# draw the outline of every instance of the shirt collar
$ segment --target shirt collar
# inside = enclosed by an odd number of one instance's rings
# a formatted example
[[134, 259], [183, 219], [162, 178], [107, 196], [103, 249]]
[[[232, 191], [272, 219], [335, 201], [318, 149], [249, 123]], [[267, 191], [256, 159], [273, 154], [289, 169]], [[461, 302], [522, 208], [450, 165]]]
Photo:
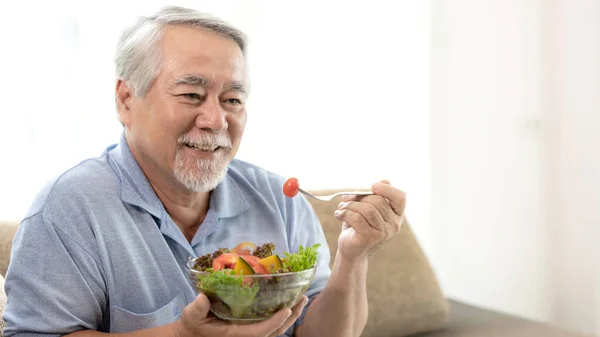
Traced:
[[209, 208], [213, 210], [218, 218], [229, 218], [237, 216], [250, 208], [250, 205], [246, 198], [248, 196], [243, 192], [238, 183], [231, 174], [227, 174], [223, 182], [216, 187], [211, 194]]
[[[120, 142], [110, 150], [110, 155], [113, 159], [114, 165], [122, 183], [121, 196], [122, 201], [141, 208], [145, 210], [158, 219], [162, 219], [162, 213], [166, 212], [162, 203], [154, 191], [147, 178], [141, 169], [130, 149], [123, 132], [120, 138]], [[249, 204], [237, 181], [228, 173], [223, 182], [216, 187], [211, 194], [209, 205], [209, 212], [212, 212], [218, 218], [228, 218], [237, 216], [250, 208]]]
[[113, 160], [114, 165], [122, 183], [121, 190], [121, 197], [122, 201], [141, 208], [145, 210], [157, 218], [161, 220], [161, 215], [164, 208], [160, 200], [157, 196], [145, 175], [138, 164], [129, 147], [123, 131], [120, 141], [112, 150], [109, 154]]

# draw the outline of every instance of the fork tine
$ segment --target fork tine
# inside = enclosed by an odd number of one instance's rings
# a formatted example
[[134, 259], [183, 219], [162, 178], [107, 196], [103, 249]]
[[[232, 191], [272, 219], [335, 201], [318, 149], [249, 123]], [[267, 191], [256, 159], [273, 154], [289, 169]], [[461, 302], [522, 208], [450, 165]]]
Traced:
[[318, 198], [315, 196], [314, 196], [311, 194], [305, 191], [300, 188], [298, 188], [299, 192], [300, 192], [305, 195], [311, 197], [315, 199], [321, 200], [323, 199]]

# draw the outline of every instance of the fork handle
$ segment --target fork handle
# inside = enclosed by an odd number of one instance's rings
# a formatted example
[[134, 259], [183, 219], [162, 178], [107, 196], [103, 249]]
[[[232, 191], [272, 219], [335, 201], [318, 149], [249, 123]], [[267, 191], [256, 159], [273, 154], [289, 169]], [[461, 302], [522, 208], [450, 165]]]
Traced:
[[345, 191], [343, 192], [339, 192], [335, 194], [337, 195], [372, 195], [373, 193], [374, 192], [366, 191]]

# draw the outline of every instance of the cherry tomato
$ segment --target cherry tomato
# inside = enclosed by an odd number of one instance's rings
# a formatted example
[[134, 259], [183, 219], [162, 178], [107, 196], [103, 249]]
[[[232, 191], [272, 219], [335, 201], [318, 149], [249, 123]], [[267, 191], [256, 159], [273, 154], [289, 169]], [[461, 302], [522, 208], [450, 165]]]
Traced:
[[299, 186], [298, 179], [296, 178], [289, 178], [285, 183], [283, 187], [283, 193], [287, 196], [291, 198], [297, 195], [297, 194], [299, 190]]

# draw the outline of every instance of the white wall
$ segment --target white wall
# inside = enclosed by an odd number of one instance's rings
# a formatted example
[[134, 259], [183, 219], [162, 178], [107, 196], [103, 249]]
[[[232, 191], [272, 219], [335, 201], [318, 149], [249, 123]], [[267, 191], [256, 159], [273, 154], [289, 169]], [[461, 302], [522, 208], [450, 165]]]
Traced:
[[558, 132], [548, 136], [548, 163], [552, 168], [553, 191], [551, 200], [553, 242], [551, 254], [555, 285], [552, 318], [565, 326], [579, 327], [583, 330], [600, 334], [600, 279], [597, 274], [600, 269], [600, 249], [598, 243], [600, 236], [600, 2], [596, 0], [554, 0], [551, 10], [552, 18], [555, 23], [550, 53], [555, 56], [552, 62], [555, 76], [551, 90], [552, 96], [550, 109], [552, 128]]
[[430, 251], [429, 204], [429, 61], [430, 11], [428, 1], [406, 1], [394, 2], [381, 1], [371, 2], [316, 1], [302, 2], [269, 2], [261, 18], [260, 28], [251, 46], [255, 53], [250, 55], [253, 89], [248, 127], [239, 157], [247, 158], [283, 175], [297, 177], [305, 188], [368, 188], [373, 183], [387, 177], [397, 186], [407, 191], [409, 200], [407, 212], [426, 250]]
[[598, 1], [490, 0], [433, 1], [432, 126], [432, 224], [434, 260], [445, 290], [451, 296], [480, 305], [586, 332], [598, 332], [599, 301], [595, 297], [600, 291], [596, 275], [600, 250], [594, 243], [598, 236], [600, 182], [598, 88]]
[[253, 87], [249, 105], [249, 120], [239, 158], [251, 161], [279, 174], [298, 177], [302, 186], [308, 188], [365, 188], [381, 179], [389, 179], [397, 186], [407, 191], [410, 199], [407, 211], [424, 246], [429, 250], [429, 165], [428, 146], [430, 8], [428, 1], [363, 1], [359, 2], [325, 1], [280, 2], [276, 1], [134, 1], [89, 3], [61, 0], [49, 2], [37, 0], [28, 2], [8, 1], [0, 3], [0, 13], [30, 13], [29, 25], [18, 24], [19, 15], [6, 15], [0, 22], [0, 37], [14, 53], [0, 53], [0, 102], [0, 157], [5, 164], [0, 165], [0, 218], [20, 219], [40, 186], [51, 177], [87, 157], [100, 154], [104, 147], [118, 140], [120, 129], [113, 107], [114, 73], [112, 59], [117, 37], [124, 24], [137, 15], [148, 13], [161, 5], [174, 4], [190, 6], [219, 15], [244, 29], [250, 37], [249, 61]]

